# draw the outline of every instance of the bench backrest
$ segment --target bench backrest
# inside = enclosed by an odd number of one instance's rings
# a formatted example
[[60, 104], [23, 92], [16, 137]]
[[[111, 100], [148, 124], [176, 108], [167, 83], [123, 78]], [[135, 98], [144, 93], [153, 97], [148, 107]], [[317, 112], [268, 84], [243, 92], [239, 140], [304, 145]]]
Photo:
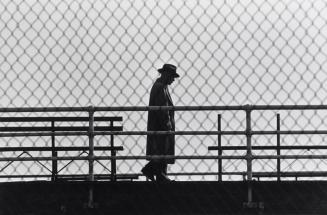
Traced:
[[[26, 132], [59, 131], [88, 131], [89, 127], [87, 126], [59, 126], [54, 123], [59, 122], [88, 122], [90, 118], [86, 117], [0, 117], [0, 123], [3, 122], [48, 122], [52, 124], [49, 126], [0, 126], [0, 132]], [[94, 131], [122, 131], [124, 127], [120, 126], [114, 125], [114, 122], [121, 122], [123, 117], [109, 117], [103, 116], [105, 117], [94, 117], [94, 122], [109, 122], [109, 126], [94, 126]]]

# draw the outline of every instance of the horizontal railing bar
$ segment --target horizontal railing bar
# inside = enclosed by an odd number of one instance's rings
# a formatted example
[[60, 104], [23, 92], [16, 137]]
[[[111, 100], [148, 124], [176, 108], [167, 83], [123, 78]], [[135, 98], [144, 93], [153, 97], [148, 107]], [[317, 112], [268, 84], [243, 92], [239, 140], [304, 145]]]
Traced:
[[[57, 178], [61, 179], [72, 178], [85, 178], [89, 177], [89, 174], [64, 174], [60, 175], [57, 175]], [[131, 173], [129, 174], [115, 174], [115, 177], [118, 178], [136, 178], [140, 175]], [[94, 174], [95, 177], [106, 179], [110, 179], [111, 177], [111, 175], [109, 174]]]
[[[325, 171], [306, 171], [308, 172], [300, 171], [295, 171], [293, 172], [281, 172], [279, 173], [281, 177], [319, 177], [327, 176], [327, 172]], [[178, 173], [167, 173], [168, 176], [217, 176], [217, 172], [180, 172]], [[39, 175], [33, 174], [35, 175], [0, 175], [0, 178], [49, 178], [53, 175], [46, 174], [48, 175]], [[253, 172], [253, 177], [277, 177], [278, 173], [276, 172]], [[57, 175], [58, 178], [73, 178], [86, 177], [89, 175], [85, 174], [80, 174], [82, 175]], [[118, 174], [116, 175], [117, 179], [121, 175], [125, 178], [125, 177], [129, 177], [138, 176], [138, 177], [143, 176], [143, 174], [137, 173], [131, 173], [129, 174]], [[244, 172], [223, 172], [222, 175], [235, 175], [244, 176], [248, 173]], [[110, 174], [95, 174], [95, 177], [104, 178], [111, 178]]]
[[[190, 173], [192, 172], [187, 172], [185, 173], [167, 173], [168, 176], [216, 176], [217, 174], [217, 172], [198, 172]], [[122, 175], [127, 177], [126, 178], [135, 176], [139, 177], [144, 175], [140, 173], [134, 173], [136, 174], [130, 173], [132, 174], [124, 174]], [[87, 177], [87, 175], [78, 175], [75, 177], [83, 177]], [[65, 177], [59, 176], [57, 177], [61, 178], [65, 178], [66, 175], [63, 176]], [[118, 178], [119, 178], [119, 175], [114, 175]], [[110, 178], [110, 174], [106, 176], [108, 176], [108, 178]], [[74, 177], [76, 176], [72, 175], [72, 177]], [[239, 174], [242, 175], [244, 174]], [[66, 176], [69, 177], [71, 176]]]
[[[49, 175], [0, 175], [0, 178], [43, 178], [49, 178], [53, 176], [51, 175], [47, 174]], [[192, 175], [217, 175], [217, 173], [215, 172], [203, 173], [199, 173], [193, 172], [195, 173], [191, 173], [187, 172], [189, 173], [167, 173], [167, 175], [175, 176]], [[59, 179], [64, 178], [86, 177], [90, 176], [87, 174], [82, 174], [78, 175], [57, 175], [57, 176]], [[116, 174], [115, 177], [120, 178], [118, 177], [123, 176], [123, 178], [128, 177], [133, 177], [134, 176], [139, 177], [144, 175], [139, 173], [132, 174], [134, 173], [131, 173], [127, 174]], [[93, 176], [101, 178], [106, 178], [110, 179], [112, 175], [108, 174], [96, 174]], [[240, 175], [243, 175], [243, 173], [240, 173]]]
[[249, 109], [254, 110], [318, 110], [327, 109], [327, 105], [251, 105], [247, 108]]
[[[7, 127], [0, 127], [0, 132], [42, 132], [49, 131], [47, 132], [54, 131], [88, 131], [90, 127], [86, 126], [57, 126], [53, 127], [45, 126], [23, 126], [15, 127], [9, 126]], [[97, 131], [122, 131], [124, 127], [120, 126], [94, 126], [94, 130]]]
[[224, 135], [244, 135], [247, 133], [244, 131], [106, 131], [102, 132], [94, 132], [94, 135], [165, 135], [169, 134], [174, 135], [215, 135], [219, 134]]
[[317, 110], [322, 109], [327, 109], [327, 105], [242, 105], [236, 106], [238, 105], [234, 106], [169, 106], [171, 107], [163, 106], [133, 106], [125, 107], [127, 106], [105, 107], [94, 107], [95, 112], [96, 111], [138, 111], [161, 110], [165, 110], [188, 111], [200, 111], [198, 110], [207, 111], [212, 111], [216, 110], [216, 111], [239, 110], [308, 110], [313, 109]]
[[[217, 134], [224, 135], [246, 135], [246, 131], [96, 131], [92, 133], [95, 135], [163, 135], [167, 134], [176, 135], [219, 135]], [[89, 135], [89, 132], [43, 132], [23, 133], [25, 132], [19, 133], [11, 133], [0, 133], [0, 137], [28, 136], [53, 136], [51, 135], [60, 136], [78, 136]], [[313, 134], [311, 135], [318, 134], [327, 134], [327, 130], [306, 130], [302, 131], [253, 131], [248, 134], [255, 135], [263, 135], [284, 134], [294, 135]]]
[[[327, 146], [325, 145], [311, 145], [306, 146], [302, 145], [293, 145], [295, 146], [290, 145], [288, 146], [252, 146], [251, 149], [254, 150], [275, 150], [279, 149], [284, 150], [303, 150], [320, 149], [327, 149]], [[210, 146], [209, 145], [208, 150], [247, 150], [247, 147], [245, 146], [220, 146], [222, 147], [216, 146]]]
[[[176, 173], [178, 172], [173, 173], [171, 172], [172, 173], [167, 173], [168, 176], [218, 176], [218, 173], [216, 172], [180, 172]], [[225, 175], [224, 171], [222, 174], [223, 175]]]
[[50, 178], [53, 176], [51, 175], [0, 175], [0, 178]]
[[9, 108], [0, 108], [0, 112], [86, 112], [90, 110], [91, 110], [92, 107], [23, 107], [19, 108], [11, 107]]
[[327, 155], [254, 155], [253, 154], [252, 159], [297, 159], [327, 159]]
[[[57, 179], [62, 180], [84, 180], [88, 178], [90, 176], [88, 175], [74, 175], [70, 176], [62, 175], [57, 177], [59, 178]], [[135, 174], [123, 175], [118, 174], [120, 175], [115, 175], [115, 179], [130, 179], [130, 180], [134, 179], [138, 179], [139, 176]], [[108, 175], [94, 175], [95, 179], [98, 180], [112, 180], [112, 176], [110, 174]]]
[[[92, 133], [95, 135], [153, 135], [163, 135], [167, 134], [178, 135], [219, 135], [217, 134], [224, 135], [246, 135], [246, 131], [96, 131]], [[53, 136], [51, 135], [60, 136], [83, 136], [90, 134], [87, 132], [43, 132], [23, 133], [25, 132], [19, 133], [11, 133], [0, 133], [0, 137], [33, 136]], [[253, 131], [248, 134], [255, 135], [263, 135], [284, 134], [294, 135], [313, 134], [327, 134], [327, 130], [306, 130], [302, 131]]]
[[[217, 134], [224, 135], [246, 135], [247, 133], [246, 131], [108, 131], [106, 132], [94, 132], [95, 135], [150, 135], [162, 135], [166, 134], [185, 135], [219, 135]], [[327, 134], [327, 130], [289, 130], [285, 131], [251, 131], [247, 132], [251, 135], [267, 135], [282, 134], [286, 135], [287, 134], [293, 135], [310, 134]]]
[[[0, 122], [49, 122], [53, 121], [58, 122], [88, 122], [90, 118], [86, 117], [0, 117]], [[106, 117], [108, 116], [105, 116], [101, 117], [94, 117], [94, 121], [117, 121], [122, 121], [123, 119], [123, 117], [118, 116]]]
[[[310, 171], [306, 172], [302, 171], [296, 171], [292, 172], [280, 172], [281, 176], [285, 177], [289, 177], [304, 176], [302, 177], [309, 176], [327, 176], [327, 172], [325, 171]], [[167, 175], [174, 176], [193, 176], [191, 175], [200, 176], [217, 176], [217, 172], [196, 172], [192, 173], [192, 172], [183, 172], [179, 173], [167, 173]], [[253, 176], [258, 177], [277, 177], [278, 173], [276, 172], [253, 172]], [[225, 175], [237, 175], [244, 176], [248, 173], [245, 171], [243, 172], [223, 172], [220, 174]], [[142, 175], [141, 173], [140, 176]]]
[[327, 109], [327, 105], [239, 105], [237, 106], [173, 106], [169, 107], [165, 106], [120, 106], [96, 107], [92, 107], [94, 106], [88, 107], [39, 107], [5, 108], [0, 108], [0, 112], [76, 112], [91, 111], [89, 110], [96, 111], [138, 111], [161, 110], [165, 110], [188, 111], [200, 111], [198, 110], [207, 111], [211, 111], [218, 110], [216, 111], [237, 110], [314, 110]]
[[[32, 175], [0, 175], [0, 178], [51, 178], [52, 176], [53, 175], [47, 174], [43, 175], [39, 174], [34, 174]], [[87, 177], [90, 175], [86, 174], [81, 174], [77, 175], [56, 175], [59, 179], [66, 178], [72, 178]], [[134, 178], [138, 176], [140, 175], [138, 174], [116, 174], [115, 176], [118, 178], [128, 178], [126, 177]], [[106, 178], [110, 179], [110, 174], [94, 174], [95, 177], [102, 178]], [[135, 177], [133, 177], [134, 175]]]
[[8, 133], [10, 132], [5, 133], [1, 133], [0, 131], [0, 137], [26, 137], [51, 136], [85, 136], [89, 135], [89, 132], [36, 132], [30, 133], [24, 132], [18, 133], [20, 132], [12, 133]]
[[[74, 147], [0, 147], [0, 152], [17, 151], [84, 151], [89, 150], [89, 147], [78, 147], [72, 146]], [[106, 147], [97, 146], [93, 148], [96, 151], [114, 150], [121, 151], [123, 150], [123, 146], [119, 146], [111, 147], [110, 146]]]
[[289, 135], [295, 135], [312, 134], [327, 134], [327, 130], [281, 130], [279, 131], [251, 131], [250, 134], [255, 135], [274, 135], [278, 134]]
[[92, 160], [90, 159], [97, 160], [134, 160], [155, 159], [219, 159], [217, 158], [226, 159], [245, 159], [245, 156], [226, 156], [228, 155], [220, 156], [161, 156], [157, 155], [159, 156], [93, 156], [95, 157], [91, 158], [88, 156], [82, 156], [78, 157], [74, 156], [56, 157], [28, 157], [24, 158], [20, 157], [19, 158], [15, 157], [0, 157], [0, 162], [5, 161], [36, 161], [57, 160]]
[[[280, 176], [283, 177], [310, 177], [312, 176], [317, 177], [322, 176], [320, 177], [327, 176], [327, 172], [325, 171], [315, 171], [317, 172], [311, 171], [306, 172], [302, 171], [296, 171], [292, 172], [280, 172]], [[168, 176], [217, 176], [217, 172], [180, 172], [178, 173], [167, 173]], [[253, 172], [253, 176], [256, 177], [277, 177], [278, 173], [276, 172]], [[222, 175], [235, 175], [244, 176], [248, 173], [244, 172], [223, 172]], [[136, 176], [141, 177], [139, 176], [144, 176], [144, 175], [140, 173], [138, 174], [122, 174], [125, 176]], [[62, 175], [57, 177], [62, 178], [60, 177], [64, 176], [63, 178], [67, 177], [71, 177], [70, 176]], [[82, 177], [87, 177], [87, 175], [82, 175]], [[108, 178], [110, 178], [110, 176], [108, 173]], [[103, 175], [104, 178], [107, 175]], [[115, 176], [119, 177], [119, 174]], [[73, 178], [75, 176], [73, 175], [72, 175]], [[78, 174], [77, 177], [79, 176]]]
[[214, 159], [238, 160], [243, 159], [300, 159], [327, 159], [327, 155], [256, 155], [246, 156], [248, 155], [240, 156], [236, 155], [232, 156], [233, 155], [211, 156], [161, 156], [156, 156], [97, 156], [91, 157], [87, 156], [79, 157], [74, 156], [58, 157], [28, 157], [24, 158], [20, 157], [0, 157], [0, 162], [5, 161], [35, 161], [58, 160], [129, 160], [160, 159], [186, 159], [190, 160], [193, 159], [197, 160]]
[[[273, 172], [253, 172], [253, 176], [256, 177], [277, 177], [279, 173], [281, 177], [309, 177], [313, 176], [317, 177], [322, 176], [320, 177], [327, 176], [327, 172], [325, 171], [306, 171], [308, 172], [300, 171], [295, 171], [293, 172], [279, 172], [281, 173]], [[246, 175], [246, 173], [243, 174]]]
[[[164, 131], [96, 131], [92, 134], [101, 136], [102, 135], [163, 135], [167, 134], [184, 135], [215, 135], [219, 134], [228, 135], [238, 135], [245, 134], [245, 131], [224, 131], [222, 132], [214, 131]], [[86, 136], [90, 134], [87, 132], [43, 132], [23, 133], [25, 132], [17, 133], [11, 133], [7, 132], [9, 133], [0, 133], [0, 137], [14, 137], [19, 136], [17, 137], [32, 136], [53, 136], [51, 135], [60, 136]]]
[[[167, 173], [167, 175], [172, 176], [203, 176], [214, 176], [218, 174], [215, 172], [191, 172], [187, 172], [185, 173]], [[49, 175], [0, 175], [0, 178], [49, 178], [53, 176], [48, 174]], [[134, 178], [139, 177], [144, 175], [140, 173], [131, 173], [127, 174], [116, 174], [115, 177], [120, 178]], [[56, 176], [60, 179], [71, 178], [77, 178], [88, 177], [88, 174], [81, 174], [79, 175], [58, 175]], [[101, 178], [109, 179], [111, 178], [110, 174], [96, 174], [93, 176]], [[222, 173], [225, 175], [244, 175], [243, 171], [242, 173], [237, 173], [233, 174], [233, 173], [228, 174]]]
[[[94, 107], [95, 112], [96, 111], [117, 111], [115, 112], [122, 111], [122, 112], [129, 111], [148, 111], [165, 110], [186, 111], [216, 111], [237, 110], [245, 110], [249, 107], [246, 105], [244, 106], [121, 106], [101, 107]], [[1, 113], [1, 108], [0, 111]]]
[[[217, 172], [180, 172], [178, 173], [167, 173], [168, 176], [217, 176]], [[0, 175], [0, 178], [22, 178], [27, 177], [25, 178], [32, 177], [50, 177], [53, 175]], [[136, 177], [144, 176], [143, 174], [139, 173], [130, 173], [126, 174], [118, 174], [114, 175], [118, 178], [119, 178], [119, 176], [129, 177], [138, 176]], [[80, 174], [78, 175], [57, 175], [57, 177], [61, 179], [61, 178], [72, 177], [72, 178], [77, 177], [86, 177], [89, 175], [87, 174]], [[224, 172], [221, 174], [226, 175], [243, 175], [247, 173], [243, 172]], [[100, 177], [106, 177], [110, 178], [111, 177], [110, 174], [95, 174], [95, 176]]]

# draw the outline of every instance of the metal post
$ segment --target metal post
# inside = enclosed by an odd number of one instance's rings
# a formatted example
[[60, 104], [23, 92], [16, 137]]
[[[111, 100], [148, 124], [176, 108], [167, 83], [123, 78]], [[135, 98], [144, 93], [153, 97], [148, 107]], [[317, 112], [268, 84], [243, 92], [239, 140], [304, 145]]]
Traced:
[[89, 190], [89, 196], [88, 207], [93, 209], [94, 205], [93, 190], [94, 172], [93, 166], [94, 162], [94, 107], [90, 105], [89, 110], [89, 151], [89, 179], [90, 183]]
[[[280, 159], [278, 156], [277, 161], [277, 181], [280, 181], [281, 177], [281, 166]], [[277, 137], [277, 154], [279, 157], [280, 153], [280, 135], [278, 132]], [[280, 114], [277, 114], [277, 131], [280, 131]]]
[[251, 128], [251, 111], [252, 111], [249, 106], [246, 110], [246, 133], [247, 151], [247, 172], [248, 190], [248, 203], [251, 203], [253, 199], [252, 198], [252, 150], [251, 135], [252, 137]]
[[251, 106], [247, 105], [245, 110], [246, 112], [246, 128], [245, 135], [246, 133], [247, 151], [246, 157], [247, 163], [247, 176], [248, 200], [244, 205], [246, 208], [251, 209], [257, 209], [260, 215], [264, 207], [264, 203], [262, 202], [254, 202], [253, 199], [253, 181], [252, 162], [253, 158], [252, 151], [252, 145], [251, 141], [252, 137], [251, 120], [251, 111], [253, 110]]
[[[220, 157], [218, 160], [218, 181], [222, 181], [222, 160]], [[218, 148], [219, 146], [218, 152], [218, 156], [221, 156], [222, 155], [221, 142], [221, 134], [218, 134]], [[221, 114], [218, 114], [218, 131], [221, 131]]]
[[[115, 181], [116, 179], [116, 159], [112, 158], [114, 159], [111, 159], [111, 181]], [[111, 152], [111, 156], [114, 157], [116, 156], [116, 152], [114, 148], [114, 135], [110, 135], [110, 146], [112, 147]], [[113, 127], [113, 121], [110, 122], [110, 127], [114, 128]]]
[[94, 181], [94, 174], [93, 167], [94, 159], [93, 161], [94, 153], [94, 111], [93, 107], [90, 107], [89, 114], [89, 135], [88, 133], [89, 139], [89, 181]]
[[[52, 157], [57, 158], [57, 152], [55, 148], [56, 147], [55, 144], [55, 134], [54, 136], [55, 128], [55, 122], [53, 121], [51, 121], [51, 126], [52, 130], [51, 141], [52, 153]], [[55, 181], [57, 177], [58, 169], [57, 160], [52, 160], [52, 174], [51, 181]]]

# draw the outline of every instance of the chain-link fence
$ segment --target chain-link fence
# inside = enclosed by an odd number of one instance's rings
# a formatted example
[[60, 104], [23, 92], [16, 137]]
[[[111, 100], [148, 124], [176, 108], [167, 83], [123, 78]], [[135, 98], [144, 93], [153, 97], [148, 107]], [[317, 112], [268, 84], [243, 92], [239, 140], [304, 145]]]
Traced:
[[[0, 5], [0, 107], [13, 107], [118, 106], [143, 106], [148, 104], [149, 90], [158, 75], [155, 70], [167, 62], [176, 64], [181, 77], [170, 89], [175, 105], [191, 105], [296, 104], [323, 104], [327, 94], [326, 78], [327, 38], [327, 3], [322, 0], [283, 1], [275, 0], [191, 1], [154, 0], [140, 1], [123, 0], [119, 1], [86, 0], [66, 1], [34, 0], [29, 1], [15, 0], [1, 0]], [[281, 111], [281, 129], [322, 129], [326, 128], [325, 111]], [[217, 130], [217, 112], [209, 111], [177, 112], [176, 121], [177, 130]], [[177, 136], [176, 155], [208, 155], [217, 153], [206, 150], [208, 146], [217, 144], [217, 136]], [[178, 161], [169, 172], [217, 172], [217, 162], [213, 159], [192, 161]], [[99, 115], [123, 116], [124, 130], [146, 130], [146, 112], [112, 112]], [[42, 163], [32, 162], [28, 165], [20, 162], [15, 162], [1, 171], [3, 175], [47, 173], [47, 162]], [[119, 155], [144, 154], [145, 136], [122, 136], [117, 138], [116, 144], [124, 146], [125, 150]], [[245, 115], [238, 111], [222, 112], [222, 130], [245, 130]], [[257, 111], [253, 113], [254, 129], [263, 130], [276, 129], [276, 111]], [[327, 166], [324, 160], [295, 160], [282, 163], [283, 170], [322, 170]], [[1, 146], [49, 146], [50, 140], [44, 137], [29, 138], [1, 138]], [[292, 145], [299, 144], [323, 145], [326, 141], [323, 135], [293, 136], [282, 136], [282, 144]], [[145, 161], [138, 160], [118, 162], [118, 172], [139, 172]], [[64, 174], [86, 173], [88, 164], [75, 162], [66, 167], [66, 161], [59, 164]], [[244, 161], [226, 161], [223, 165], [224, 171], [245, 171], [246, 165]], [[58, 145], [88, 145], [83, 137], [63, 137], [58, 141]], [[223, 136], [222, 145], [245, 145], [245, 139], [240, 136]], [[269, 171], [276, 168], [274, 160], [255, 162], [256, 170]], [[275, 145], [274, 136], [261, 136], [254, 140], [255, 145]], [[321, 154], [322, 150], [300, 151], [286, 153]], [[107, 145], [109, 141], [107, 137], [99, 137], [97, 145]], [[105, 173], [110, 162], [104, 162], [99, 171]], [[19, 156], [19, 153], [6, 152], [2, 156]], [[27, 116], [21, 112], [2, 116]], [[214, 180], [216, 176], [200, 176], [204, 179]], [[34, 155], [45, 156], [45, 151]], [[199, 179], [188, 176], [181, 179]], [[228, 153], [239, 154], [244, 152], [234, 151]], [[78, 155], [66, 152], [62, 155]], [[6, 167], [7, 163], [3, 163], [1, 168]], [[262, 150], [262, 154], [271, 153]]]

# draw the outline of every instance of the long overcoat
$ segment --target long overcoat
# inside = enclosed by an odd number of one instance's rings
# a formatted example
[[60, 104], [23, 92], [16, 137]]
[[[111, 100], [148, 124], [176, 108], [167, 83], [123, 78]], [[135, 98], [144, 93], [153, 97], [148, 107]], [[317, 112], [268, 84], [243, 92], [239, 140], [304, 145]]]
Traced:
[[[146, 155], [175, 155], [175, 139], [174, 135], [147, 135]], [[175, 131], [174, 110], [157, 110], [155, 111], [148, 111], [148, 118], [147, 131]], [[157, 79], [152, 87], [150, 94], [149, 106], [173, 106], [172, 100], [166, 85], [164, 85], [162, 79]], [[161, 162], [172, 164], [175, 162], [175, 159], [169, 159]]]

